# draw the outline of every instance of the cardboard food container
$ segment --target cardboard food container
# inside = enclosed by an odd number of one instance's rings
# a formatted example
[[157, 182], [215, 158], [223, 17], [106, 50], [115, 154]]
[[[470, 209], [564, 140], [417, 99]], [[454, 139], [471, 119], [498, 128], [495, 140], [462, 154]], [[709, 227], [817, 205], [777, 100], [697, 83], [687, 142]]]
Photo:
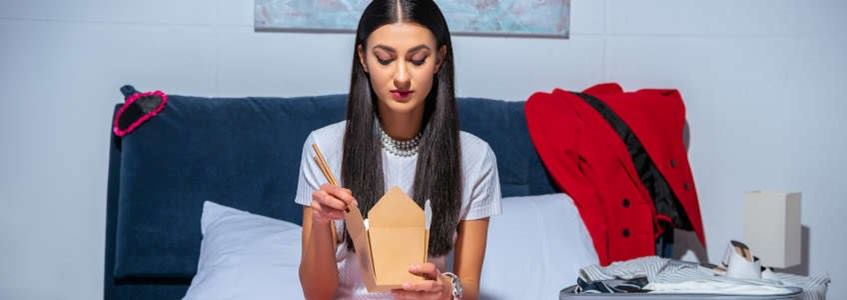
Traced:
[[408, 270], [411, 265], [426, 263], [429, 234], [425, 227], [425, 220], [424, 211], [408, 196], [395, 186], [390, 188], [368, 212], [368, 228], [365, 228], [363, 218], [358, 209], [350, 209], [344, 216], [348, 232], [351, 236], [356, 253], [362, 266], [364, 281], [369, 292], [385, 291], [401, 288], [402, 283], [423, 281], [424, 278], [411, 274]]

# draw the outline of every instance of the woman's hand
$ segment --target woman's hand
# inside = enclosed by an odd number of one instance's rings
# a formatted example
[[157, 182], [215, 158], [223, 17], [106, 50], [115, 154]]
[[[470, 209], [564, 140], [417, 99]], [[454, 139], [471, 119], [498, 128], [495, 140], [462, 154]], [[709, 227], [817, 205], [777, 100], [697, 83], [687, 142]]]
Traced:
[[443, 276], [436, 266], [430, 262], [420, 265], [414, 265], [409, 268], [409, 272], [415, 275], [422, 276], [427, 280], [415, 283], [404, 283], [402, 289], [395, 289], [391, 291], [395, 299], [452, 299], [452, 284], [450, 279]]
[[348, 207], [353, 208], [357, 205], [357, 200], [354, 198], [351, 190], [339, 187], [335, 185], [327, 184], [322, 184], [319, 190], [312, 193], [311, 209], [313, 213], [312, 218], [313, 222], [320, 224], [327, 224], [333, 220], [343, 219], [344, 213]]

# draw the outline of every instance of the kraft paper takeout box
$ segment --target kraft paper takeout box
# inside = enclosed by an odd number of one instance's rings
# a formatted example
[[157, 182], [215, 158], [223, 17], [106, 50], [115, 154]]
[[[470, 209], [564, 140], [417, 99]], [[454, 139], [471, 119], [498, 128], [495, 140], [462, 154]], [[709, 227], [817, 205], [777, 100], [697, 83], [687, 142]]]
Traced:
[[358, 209], [351, 209], [345, 213], [345, 220], [348, 232], [351, 236], [356, 253], [362, 265], [364, 281], [369, 292], [384, 291], [400, 288], [404, 282], [419, 282], [425, 280], [408, 272], [409, 267], [415, 264], [421, 264], [426, 262], [428, 242], [428, 232], [425, 227], [425, 220], [424, 211], [408, 196], [397, 187], [393, 187], [369, 210], [368, 229], [365, 228], [363, 218]]

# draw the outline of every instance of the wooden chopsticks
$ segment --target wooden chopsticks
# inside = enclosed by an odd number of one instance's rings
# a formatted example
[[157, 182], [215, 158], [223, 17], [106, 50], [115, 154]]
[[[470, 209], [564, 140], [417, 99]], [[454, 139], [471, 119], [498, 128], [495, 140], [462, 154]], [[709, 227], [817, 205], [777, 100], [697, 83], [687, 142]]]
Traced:
[[316, 154], [313, 158], [316, 162], [323, 173], [328, 182], [333, 185], [338, 185], [338, 182], [332, 174], [328, 165], [317, 144], [312, 143], [312, 147]]
[[[335, 178], [332, 173], [328, 165], [317, 144], [313, 143], [312, 147], [316, 154], [313, 158], [316, 162], [327, 180], [329, 184], [340, 186]], [[345, 212], [349, 212], [349, 207], [345, 207]]]
[[[325, 177], [329, 184], [338, 186], [338, 182], [333, 175], [325, 159], [316, 143], [312, 143], [312, 147], [315, 152], [315, 156], [312, 157], [318, 165]], [[334, 223], [331, 223], [331, 236], [334, 243], [338, 243], [336, 230]], [[349, 206], [344, 210], [349, 214]]]

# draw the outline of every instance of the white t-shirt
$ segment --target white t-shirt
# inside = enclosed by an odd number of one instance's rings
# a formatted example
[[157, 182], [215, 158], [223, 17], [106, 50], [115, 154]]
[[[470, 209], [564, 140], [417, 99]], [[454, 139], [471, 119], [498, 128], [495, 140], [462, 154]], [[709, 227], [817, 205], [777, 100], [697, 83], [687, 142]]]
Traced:
[[[460, 220], [475, 220], [497, 215], [501, 213], [501, 195], [495, 155], [487, 143], [472, 134], [461, 131], [460, 136], [461, 150], [462, 182], [463, 186], [461, 200]], [[303, 147], [297, 193], [295, 199], [296, 203], [306, 206], [310, 205], [312, 193], [327, 181], [312, 158], [314, 154], [311, 145], [316, 142], [336, 179], [341, 180], [340, 174], [346, 121], [342, 121], [314, 131], [308, 136]], [[335, 298], [376, 299], [391, 298], [389, 293], [368, 293], [363, 281], [360, 264], [356, 255], [348, 250], [343, 240], [336, 248], [336, 260], [339, 273], [339, 284]], [[385, 190], [395, 185], [408, 194], [412, 189], [416, 167], [417, 155], [406, 157], [397, 156], [382, 149], [382, 160]], [[441, 270], [446, 270], [446, 256], [428, 258]], [[343, 221], [339, 220], [335, 222], [337, 232], [342, 232]]]

